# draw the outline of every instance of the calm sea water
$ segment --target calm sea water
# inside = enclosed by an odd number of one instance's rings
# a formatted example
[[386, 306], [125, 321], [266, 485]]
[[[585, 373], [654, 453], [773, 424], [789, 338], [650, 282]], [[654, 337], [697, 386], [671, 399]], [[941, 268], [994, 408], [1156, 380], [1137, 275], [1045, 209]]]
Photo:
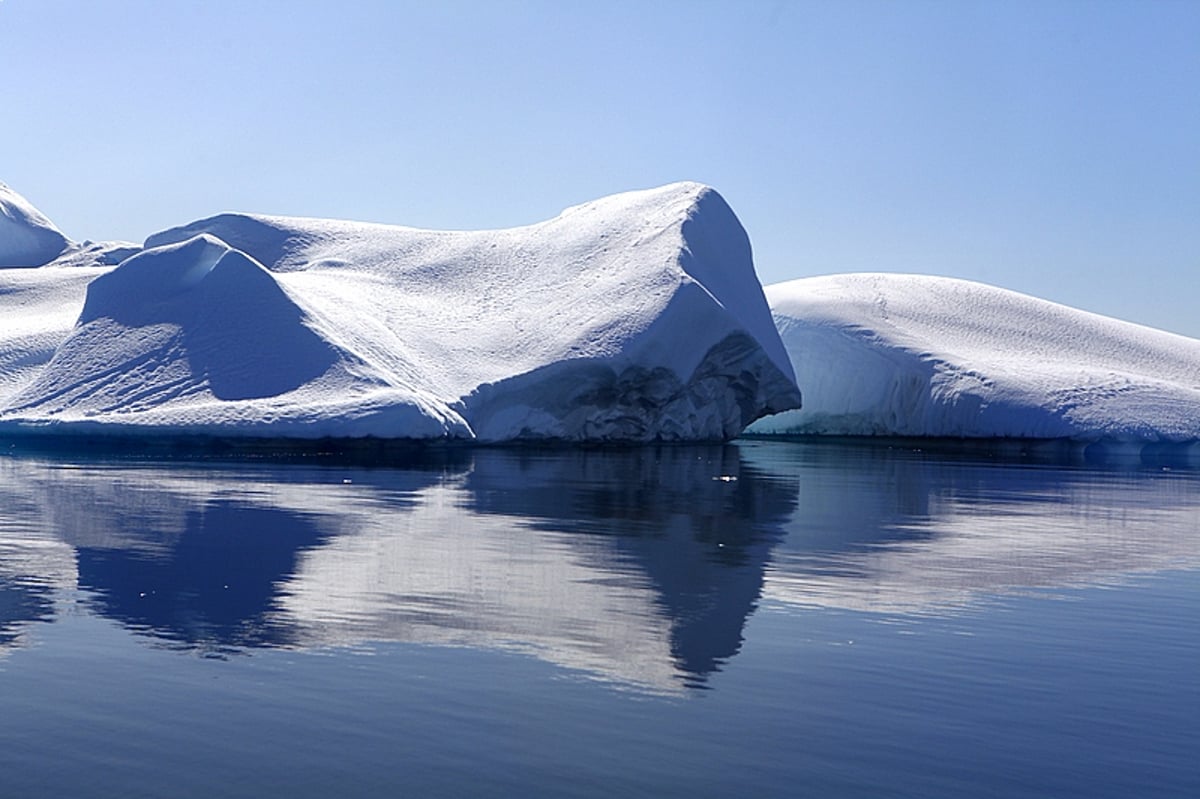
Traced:
[[911, 450], [747, 441], [723, 447], [567, 452], [464, 450], [388, 468], [241, 462], [218, 464], [0, 455], [0, 797], [632, 796], [661, 797], [1200, 797], [1200, 471], [1177, 464], [1080, 467], [940, 456]]

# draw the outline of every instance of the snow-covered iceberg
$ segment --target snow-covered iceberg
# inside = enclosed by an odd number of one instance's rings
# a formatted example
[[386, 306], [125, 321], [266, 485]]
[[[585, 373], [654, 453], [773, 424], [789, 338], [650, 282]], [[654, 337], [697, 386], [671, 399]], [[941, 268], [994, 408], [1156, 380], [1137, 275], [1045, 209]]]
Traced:
[[141, 249], [138, 245], [120, 241], [92, 242], [76, 242], [69, 239], [43, 214], [25, 198], [0, 181], [0, 268], [37, 267], [52, 264], [59, 266], [112, 266]]
[[[681, 183], [581, 204], [546, 222], [509, 230], [442, 232], [376, 224], [227, 213], [156, 234], [114, 269], [102, 269], [106, 249], [81, 265], [78, 247], [26, 277], [0, 276], [15, 292], [59, 311], [37, 326], [38, 304], [0, 297], [4, 318], [39, 335], [0, 333], [0, 365], [19, 364], [0, 378], [0, 431], [280, 437], [362, 437], [427, 439], [617, 441], [729, 439], [764, 414], [798, 407], [801, 397], [752, 264], [749, 241], [736, 217], [716, 191], [699, 184]], [[78, 276], [98, 269], [82, 297]], [[70, 326], [62, 326], [65, 308], [79, 309]]]
[[958, 279], [900, 274], [844, 274], [801, 279], [766, 287], [766, 294], [805, 398], [804, 408], [761, 419], [750, 427], [748, 433], [1077, 439], [1141, 442], [1182, 442], [1200, 439], [1200, 341], [1074, 309], [1007, 290]]
[[68, 247], [69, 241], [47, 218], [23, 197], [0, 181], [0, 268], [41, 266], [55, 259]]

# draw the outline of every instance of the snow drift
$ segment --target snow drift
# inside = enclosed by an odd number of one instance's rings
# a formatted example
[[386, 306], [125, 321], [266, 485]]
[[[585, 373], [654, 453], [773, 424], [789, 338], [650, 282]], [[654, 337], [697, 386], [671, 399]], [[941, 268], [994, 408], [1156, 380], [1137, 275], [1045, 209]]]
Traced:
[[1179, 442], [1200, 439], [1200, 341], [1077, 310], [1010, 291], [957, 279], [899, 274], [848, 274], [801, 279], [770, 286], [765, 291], [806, 401], [803, 409], [764, 418], [750, 427], [749, 433], [974, 437], [1059, 438], [1148, 442]]
[[[754, 272], [748, 237], [718, 193], [700, 184], [683, 183], [588, 202], [544, 223], [498, 231], [442, 232], [357, 222], [224, 214], [156, 234], [136, 253], [90, 283], [75, 326], [63, 331], [50, 358], [39, 356], [0, 398], [0, 430], [69, 431], [286, 437], [367, 436], [428, 439], [623, 441], [729, 439], [763, 414], [798, 407], [800, 399], [789, 363]], [[5, 316], [28, 322], [27, 310], [2, 300]], [[0, 358], [21, 346], [0, 336]]]

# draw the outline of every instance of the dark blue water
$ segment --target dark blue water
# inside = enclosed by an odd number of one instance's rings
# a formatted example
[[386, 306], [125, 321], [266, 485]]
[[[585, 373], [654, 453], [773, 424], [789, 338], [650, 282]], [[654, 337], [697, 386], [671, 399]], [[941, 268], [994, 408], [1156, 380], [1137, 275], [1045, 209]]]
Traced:
[[543, 796], [1181, 797], [1200, 794], [1200, 471], [1139, 463], [1097, 468], [940, 456], [899, 449], [747, 441], [731, 446], [606, 452], [460, 451], [388, 467], [239, 462], [201, 463], [0, 455], [0, 797]]

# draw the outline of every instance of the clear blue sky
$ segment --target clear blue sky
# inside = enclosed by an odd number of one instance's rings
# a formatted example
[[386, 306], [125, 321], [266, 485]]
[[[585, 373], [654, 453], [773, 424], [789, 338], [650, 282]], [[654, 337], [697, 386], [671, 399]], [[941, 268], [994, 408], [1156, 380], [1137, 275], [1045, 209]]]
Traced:
[[941, 1], [937, 2], [582, 2], [324, 2], [240, 0], [0, 0], [0, 178], [32, 201], [73, 238], [141, 240], [155, 230], [227, 210], [349, 218], [436, 228], [502, 227], [539, 221], [572, 204], [619, 191], [693, 178], [723, 193], [750, 233], [763, 283], [837, 271], [910, 271], [974, 279], [1200, 338], [1200, 2]]

